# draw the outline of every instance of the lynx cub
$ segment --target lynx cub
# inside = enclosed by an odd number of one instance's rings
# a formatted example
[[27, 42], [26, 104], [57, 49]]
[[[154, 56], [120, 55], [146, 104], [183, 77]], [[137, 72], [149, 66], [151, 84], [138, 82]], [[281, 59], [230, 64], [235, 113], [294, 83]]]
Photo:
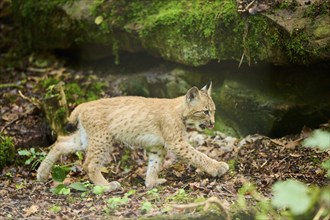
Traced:
[[74, 110], [69, 118], [69, 122], [77, 125], [77, 131], [67, 136], [59, 137], [49, 153], [38, 169], [37, 178], [40, 181], [47, 181], [53, 164], [58, 160], [60, 156], [82, 150], [86, 150], [86, 157], [83, 167], [94, 184], [107, 186], [110, 191], [120, 188], [120, 184], [115, 181], [109, 183], [103, 176], [100, 170], [106, 160], [106, 158], [113, 149], [113, 143], [118, 142], [125, 143], [132, 146], [142, 146], [147, 148], [149, 160], [145, 183], [147, 187], [151, 188], [166, 181], [166, 179], [158, 179], [158, 173], [160, 172], [166, 151], [172, 151], [180, 159], [209, 174], [214, 177], [223, 175], [228, 169], [228, 165], [224, 162], [219, 162], [210, 158], [192, 147], [184, 138], [187, 126], [193, 125], [199, 130], [207, 128], [213, 128], [214, 124], [215, 105], [211, 97], [211, 82], [200, 90], [196, 86], [189, 89], [185, 96], [178, 97], [173, 99], [166, 99], [135, 97], [118, 97], [102, 99], [81, 104]]

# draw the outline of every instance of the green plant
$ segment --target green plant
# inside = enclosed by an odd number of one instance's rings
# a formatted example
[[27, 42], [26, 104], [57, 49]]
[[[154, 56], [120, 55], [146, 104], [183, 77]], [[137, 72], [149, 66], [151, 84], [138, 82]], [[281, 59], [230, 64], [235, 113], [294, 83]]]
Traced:
[[89, 190], [89, 186], [92, 185], [88, 182], [83, 182], [85, 183], [79, 182], [75, 182], [69, 185], [66, 185], [62, 183], [53, 188], [50, 189], [51, 192], [56, 195], [69, 195], [71, 193], [71, 189], [81, 192], [85, 192]]
[[51, 192], [56, 195], [67, 195], [71, 193], [71, 191], [69, 187], [64, 184], [60, 184], [55, 187], [50, 189]]
[[152, 189], [148, 191], [147, 190], [148, 199], [151, 200], [159, 200], [160, 198], [160, 196], [157, 188], [154, 188]]
[[281, 2], [279, 6], [280, 9], [284, 9], [293, 10], [298, 6], [298, 4], [296, 0], [285, 0]]
[[152, 204], [148, 201], [144, 201], [144, 203], [143, 201], [140, 207], [140, 210], [142, 214], [150, 213], [151, 212], [153, 207], [152, 208]]
[[2, 170], [6, 165], [11, 163], [14, 161], [15, 153], [15, 148], [13, 140], [14, 139], [9, 136], [2, 135], [0, 132], [0, 170]]
[[108, 186], [94, 186], [92, 190], [93, 193], [97, 195], [100, 195], [104, 193], [105, 191], [106, 193], [107, 187]]
[[321, 14], [325, 14], [329, 12], [330, 6], [330, 4], [318, 2], [313, 2], [315, 3], [310, 4], [307, 8], [304, 13], [304, 17], [309, 17], [313, 19], [314, 18]]
[[179, 189], [175, 194], [166, 198], [167, 201], [171, 201], [185, 203], [189, 202], [191, 199], [191, 197], [186, 192], [184, 189]]
[[303, 142], [303, 146], [305, 147], [320, 148], [318, 149], [326, 151], [324, 150], [330, 149], [330, 132], [318, 129], [314, 131], [313, 131], [310, 137], [306, 138]]
[[52, 179], [57, 182], [63, 182], [66, 177], [66, 175], [70, 172], [71, 168], [70, 170], [70, 165], [56, 165], [54, 166], [53, 166], [51, 174], [52, 175]]
[[[285, 208], [289, 208], [291, 212], [295, 215], [299, 215], [307, 212], [313, 203], [311, 190], [304, 184], [296, 180], [291, 179], [289, 180], [276, 182], [272, 187], [272, 189], [274, 196], [272, 200], [272, 205], [276, 207], [281, 209]], [[312, 193], [316, 193], [315, 191]]]
[[121, 168], [125, 170], [125, 172], [127, 172], [131, 170], [133, 166], [131, 158], [131, 149], [127, 148], [124, 148], [123, 151], [123, 155], [121, 156], [120, 163]]
[[27, 157], [27, 159], [25, 161], [25, 165], [29, 165], [31, 164], [32, 169], [35, 169], [40, 162], [45, 158], [46, 154], [46, 152], [40, 151], [36, 151], [35, 148], [31, 148], [29, 149], [19, 150], [18, 153], [21, 156]]
[[18, 190], [22, 189], [26, 187], [26, 183], [27, 183], [25, 179], [24, 181], [23, 181], [19, 183], [15, 184], [15, 188]]
[[125, 196], [123, 197], [113, 197], [109, 199], [108, 199], [107, 203], [108, 201], [108, 207], [111, 209], [115, 209], [119, 206], [126, 204], [129, 202], [129, 198]]
[[[237, 209], [237, 210], [249, 213], [249, 212], [254, 214], [256, 220], [273, 219], [277, 219], [281, 217], [276, 213], [271, 204], [270, 200], [266, 198], [260, 193], [258, 192], [256, 188], [252, 183], [248, 182], [247, 182], [243, 184], [243, 186], [239, 189], [238, 194], [238, 196], [237, 203], [236, 203], [232, 205], [232, 209]], [[247, 204], [246, 195], [247, 195], [251, 196], [254, 201], [255, 205], [253, 207], [249, 207]]]
[[56, 214], [57, 213], [61, 211], [61, 206], [55, 205], [53, 205], [53, 206], [49, 208], [49, 212], [50, 211]]
[[298, 62], [305, 63], [308, 58], [310, 52], [309, 49], [309, 41], [307, 36], [303, 33], [297, 32], [299, 33], [292, 33], [290, 37], [292, 38], [290, 40], [286, 42], [285, 46], [288, 54], [289, 59], [293, 62]]
[[136, 190], [131, 190], [126, 193], [125, 193], [123, 197], [113, 197], [109, 199], [108, 199], [107, 203], [108, 201], [108, 208], [112, 209], [111, 210], [115, 209], [119, 206], [121, 206], [127, 204], [129, 201], [130, 200], [129, 197], [130, 196], [136, 193]]

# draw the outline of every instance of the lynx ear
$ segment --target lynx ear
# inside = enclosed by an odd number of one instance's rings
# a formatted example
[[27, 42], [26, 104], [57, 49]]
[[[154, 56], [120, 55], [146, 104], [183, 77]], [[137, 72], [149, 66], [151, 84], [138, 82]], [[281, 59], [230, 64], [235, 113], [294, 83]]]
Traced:
[[207, 92], [207, 93], [210, 97], [211, 93], [212, 87], [212, 81], [211, 81], [200, 90], [202, 90], [206, 92]]
[[191, 90], [190, 88], [186, 94], [186, 100], [188, 104], [189, 104], [199, 99], [200, 97], [200, 93], [198, 88], [194, 86], [193, 88], [192, 86]]

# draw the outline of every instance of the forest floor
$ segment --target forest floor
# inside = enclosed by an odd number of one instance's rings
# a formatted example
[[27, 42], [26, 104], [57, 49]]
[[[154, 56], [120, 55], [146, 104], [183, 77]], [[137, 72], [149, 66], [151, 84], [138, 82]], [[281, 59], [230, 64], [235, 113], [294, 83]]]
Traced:
[[[19, 162], [3, 169], [0, 175], [0, 219], [101, 219], [111, 217], [111, 219], [124, 218], [147, 218], [152, 217], [160, 219], [180, 219], [184, 218], [195, 219], [205, 219], [205, 215], [210, 219], [224, 219], [235, 210], [234, 205], [243, 200], [252, 206], [257, 202], [256, 193], [260, 194], [259, 198], [268, 199], [272, 197], [271, 185], [279, 180], [297, 179], [309, 185], [328, 186], [330, 181], [326, 177], [326, 171], [321, 167], [321, 163], [329, 157], [329, 153], [303, 147], [301, 143], [310, 133], [312, 129], [302, 128], [302, 133], [285, 137], [272, 139], [258, 134], [239, 139], [216, 132], [212, 135], [200, 134], [196, 132], [189, 132], [188, 137], [193, 146], [215, 159], [225, 161], [230, 164], [230, 171], [221, 178], [214, 178], [200, 172], [191, 166], [182, 163], [169, 153], [161, 174], [168, 182], [152, 190], [148, 190], [144, 185], [146, 166], [146, 153], [142, 150], [133, 150], [119, 146], [111, 155], [112, 161], [104, 170], [104, 175], [111, 181], [116, 180], [122, 184], [122, 190], [108, 193], [94, 187], [88, 182], [88, 178], [81, 165], [82, 159], [76, 156], [62, 158], [62, 162], [67, 164], [72, 163], [71, 170], [64, 182], [63, 190], [55, 192], [52, 188], [58, 187], [59, 183], [50, 180], [46, 183], [36, 182], [36, 171], [29, 165], [24, 165], [24, 161], [30, 158], [36, 162], [41, 155], [41, 151], [48, 151], [44, 146], [50, 145], [52, 141], [52, 134], [41, 109], [36, 106], [34, 100], [42, 100], [47, 92], [48, 83], [55, 79], [69, 83], [76, 80], [85, 89], [95, 82], [101, 80], [90, 72], [86, 74], [65, 68], [60, 65], [50, 67], [33, 67], [18, 69], [2, 68], [0, 76], [0, 130], [1, 134], [13, 137], [17, 151], [34, 147], [36, 152], [28, 157], [21, 156], [16, 153]], [[243, 210], [236, 217], [243, 219], [254, 219], [253, 214]], [[99, 96], [111, 96], [116, 93], [105, 86]], [[74, 102], [78, 100], [77, 94], [71, 94], [72, 101], [69, 105], [70, 110], [75, 106]], [[216, 205], [205, 212], [201, 210], [208, 205], [208, 201]], [[78, 95], [88, 99], [91, 94], [83, 93]], [[243, 186], [250, 186], [249, 190], [241, 191]], [[82, 183], [74, 186], [73, 183]], [[235, 213], [230, 216], [235, 217]]]

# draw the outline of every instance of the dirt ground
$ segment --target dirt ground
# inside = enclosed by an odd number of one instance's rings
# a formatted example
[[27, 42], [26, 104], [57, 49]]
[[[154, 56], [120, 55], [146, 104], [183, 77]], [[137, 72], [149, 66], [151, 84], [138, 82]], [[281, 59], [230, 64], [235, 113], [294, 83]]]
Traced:
[[[118, 180], [122, 185], [122, 190], [116, 192], [96, 194], [91, 190], [83, 192], [73, 189], [66, 195], [56, 195], [49, 190], [56, 186], [55, 182], [40, 183], [36, 181], [36, 171], [22, 162], [17, 163], [3, 169], [0, 176], [0, 219], [102, 219], [110, 217], [112, 219], [168, 216], [164, 219], [177, 218], [182, 214], [187, 217], [198, 219], [199, 208], [185, 209], [175, 205], [196, 202], [196, 198], [206, 198], [217, 197], [221, 202], [223, 208], [227, 210], [237, 201], [240, 188], [246, 183], [251, 182], [255, 184], [258, 191], [266, 198], [271, 198], [271, 185], [278, 180], [284, 180], [290, 178], [297, 179], [309, 185], [317, 185], [322, 186], [329, 185], [329, 180], [325, 176], [325, 170], [319, 165], [329, 157], [329, 153], [302, 147], [301, 142], [312, 131], [307, 128], [302, 128], [302, 133], [281, 138], [273, 139], [256, 134], [240, 139], [229, 137], [216, 131], [213, 136], [191, 132], [187, 136], [193, 146], [215, 159], [225, 161], [230, 164], [230, 172], [220, 178], [213, 178], [200, 172], [193, 167], [176, 160], [173, 155], [169, 153], [161, 175], [167, 179], [166, 183], [153, 191], [145, 188], [144, 181], [146, 166], [146, 153], [142, 150], [134, 151], [121, 146], [111, 155], [112, 161], [106, 168], [105, 175], [109, 180]], [[55, 66], [50, 68], [37, 68], [17, 69], [5, 68], [1, 69], [0, 83], [8, 85], [0, 89], [0, 130], [3, 135], [8, 135], [14, 138], [16, 150], [34, 147], [38, 150], [49, 151], [45, 147], [52, 143], [52, 134], [42, 111], [19, 93], [20, 90], [25, 97], [41, 99], [45, 91], [39, 86], [42, 81], [53, 75], [57, 75], [62, 67]], [[62, 158], [63, 163], [75, 162], [64, 183], [85, 182], [89, 180], [82, 169], [81, 162], [75, 155], [67, 158]], [[113, 208], [108, 200], [115, 197], [122, 198], [132, 189], [137, 191], [128, 197], [127, 201]], [[73, 78], [77, 72], [61, 69], [65, 80]], [[250, 193], [243, 196], [253, 204]], [[23, 161], [28, 158], [17, 155], [18, 161]], [[112, 96], [111, 90], [106, 90], [105, 96]], [[70, 108], [74, 107], [73, 103]]]

